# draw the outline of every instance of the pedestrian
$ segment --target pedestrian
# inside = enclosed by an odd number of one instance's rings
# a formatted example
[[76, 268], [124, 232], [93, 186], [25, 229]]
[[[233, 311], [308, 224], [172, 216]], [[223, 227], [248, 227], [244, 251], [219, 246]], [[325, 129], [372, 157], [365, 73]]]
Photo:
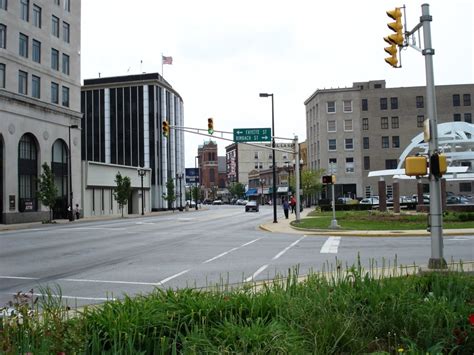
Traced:
[[81, 218], [80, 217], [80, 213], [79, 204], [76, 204], [75, 212], [76, 218], [77, 219]]
[[289, 215], [289, 206], [288, 202], [284, 197], [283, 202], [283, 207], [285, 218], [288, 219]]
[[291, 209], [291, 213], [295, 213], [296, 211], [296, 200], [294, 196], [291, 196], [290, 203]]

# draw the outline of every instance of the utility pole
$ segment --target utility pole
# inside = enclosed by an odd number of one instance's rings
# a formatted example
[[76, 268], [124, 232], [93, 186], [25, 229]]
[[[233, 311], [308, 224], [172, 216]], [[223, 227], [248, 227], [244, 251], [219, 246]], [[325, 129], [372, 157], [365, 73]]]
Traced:
[[296, 223], [300, 223], [300, 203], [301, 205], [300, 196], [300, 162], [299, 149], [298, 136], [295, 136], [293, 142], [294, 146], [295, 158], [295, 173], [296, 187], [295, 185], [296, 193]]

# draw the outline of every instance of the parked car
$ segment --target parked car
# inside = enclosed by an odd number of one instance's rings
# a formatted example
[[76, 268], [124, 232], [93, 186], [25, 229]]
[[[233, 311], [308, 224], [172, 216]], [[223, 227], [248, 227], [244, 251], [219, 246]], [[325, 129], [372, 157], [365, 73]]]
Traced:
[[196, 204], [194, 200], [187, 200], [186, 203], [189, 207], [194, 208]]
[[205, 205], [210, 204], [211, 204], [214, 202], [210, 199], [204, 199], [202, 203]]
[[469, 200], [466, 198], [462, 196], [448, 196], [446, 200], [446, 203], [449, 204], [469, 204]]
[[222, 205], [222, 200], [215, 200], [211, 203], [214, 205]]
[[236, 202], [237, 205], [244, 205], [244, 206], [246, 205], [248, 201], [244, 199], [238, 199]]
[[259, 212], [259, 206], [257, 201], [253, 200], [251, 201], [249, 201], [245, 206], [245, 212], [253, 211], [258, 212]]
[[[423, 194], [423, 204], [429, 204], [430, 200], [430, 195], [428, 194]], [[418, 203], [418, 199], [417, 194], [413, 194], [412, 197], [413, 201], [416, 203]]]
[[379, 205], [379, 198], [376, 196], [373, 196], [365, 198], [360, 201], [360, 204], [366, 204], [376, 206], [374, 205]]
[[358, 202], [359, 201], [348, 197], [339, 197], [336, 202], [336, 204], [357, 204]]

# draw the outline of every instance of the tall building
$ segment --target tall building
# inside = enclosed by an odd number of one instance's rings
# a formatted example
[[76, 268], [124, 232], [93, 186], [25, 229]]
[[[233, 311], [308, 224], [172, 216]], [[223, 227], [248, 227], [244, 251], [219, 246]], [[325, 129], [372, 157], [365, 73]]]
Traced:
[[78, 203], [81, 191], [80, 156], [81, 146], [79, 126], [81, 121], [80, 104], [80, 41], [81, 1], [22, 0], [12, 1], [0, 0], [0, 187], [0, 213], [1, 223], [14, 223], [44, 220], [48, 218], [48, 211], [37, 199], [37, 181], [42, 171], [41, 167], [45, 162], [52, 167], [59, 196], [54, 211], [54, 218], [66, 217], [68, 205]]
[[[183, 102], [181, 96], [158, 73], [144, 74], [84, 80], [81, 95], [81, 109], [84, 114], [82, 125], [83, 195], [84, 215], [103, 215], [120, 213], [113, 197], [113, 190], [116, 185], [115, 177], [118, 172], [131, 179], [133, 192], [127, 204], [127, 213], [139, 213], [142, 209], [142, 203], [145, 211], [164, 209], [184, 205], [184, 193], [170, 206], [163, 196], [167, 194], [166, 184], [171, 178], [174, 182], [175, 192], [184, 191], [184, 179], [178, 177], [184, 175], [184, 133], [172, 127], [184, 125]], [[162, 122], [167, 121], [171, 128], [168, 138], [163, 136]], [[143, 188], [139, 171], [145, 172]]]
[[[368, 173], [373, 170], [396, 169], [401, 155], [413, 138], [423, 131], [423, 121], [427, 118], [426, 99], [426, 86], [387, 88], [384, 80], [364, 82], [355, 82], [352, 87], [346, 88], [317, 90], [305, 101], [306, 111], [308, 169], [322, 169], [337, 176], [336, 196], [364, 197], [378, 194], [378, 178], [368, 178]], [[472, 124], [473, 107], [471, 102], [474, 92], [474, 84], [436, 86], [438, 123], [461, 121]], [[448, 182], [448, 189], [454, 192], [472, 193], [473, 189], [472, 181]], [[400, 194], [413, 194], [417, 192], [414, 181], [402, 181], [400, 185]], [[387, 195], [391, 196], [391, 190], [393, 181], [391, 177], [387, 179]], [[472, 171], [471, 162], [462, 162]]]

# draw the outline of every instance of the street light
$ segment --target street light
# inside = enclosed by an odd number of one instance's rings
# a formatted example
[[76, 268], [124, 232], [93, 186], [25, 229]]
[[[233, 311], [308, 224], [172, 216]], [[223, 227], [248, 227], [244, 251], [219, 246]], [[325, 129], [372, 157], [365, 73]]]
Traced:
[[179, 210], [181, 211], [183, 210], [182, 203], [182, 185], [181, 181], [182, 181], [184, 175], [181, 173], [177, 173], [176, 176], [177, 180], [179, 180], [179, 192], [180, 202], [180, 206]]
[[275, 151], [275, 139], [274, 116], [274, 94], [264, 93], [260, 93], [259, 96], [262, 97], [271, 97], [272, 109], [272, 176], [273, 180], [272, 187], [272, 196], [273, 212], [273, 216], [274, 218], [273, 223], [277, 223], [277, 217], [276, 194], [276, 174]]
[[142, 210], [141, 215], [144, 215], [144, 204], [145, 196], [144, 192], [143, 179], [145, 175], [146, 177], [146, 170], [142, 167], [141, 166], [138, 170], [138, 175], [140, 176], [141, 180], [141, 191], [142, 199], [141, 197], [142, 203]]
[[69, 198], [68, 215], [69, 221], [73, 221], [74, 219], [73, 206], [73, 201], [72, 180], [72, 159], [71, 138], [71, 128], [73, 129], [77, 129], [80, 127], [77, 125], [70, 125], [68, 128], [68, 133], [69, 133], [68, 137], [69, 159], [68, 158], [69, 168]]
[[264, 205], [264, 192], [263, 192], [264, 190], [265, 178], [262, 178], [258, 181], [260, 181], [262, 192], [261, 197], [261, 204]]
[[[198, 210], [198, 197], [197, 188], [197, 184], [200, 183], [200, 170], [198, 170], [198, 181], [195, 185], [195, 209]], [[200, 156], [195, 156], [195, 171], [197, 168], [197, 164], [196, 162], [199, 157]]]

